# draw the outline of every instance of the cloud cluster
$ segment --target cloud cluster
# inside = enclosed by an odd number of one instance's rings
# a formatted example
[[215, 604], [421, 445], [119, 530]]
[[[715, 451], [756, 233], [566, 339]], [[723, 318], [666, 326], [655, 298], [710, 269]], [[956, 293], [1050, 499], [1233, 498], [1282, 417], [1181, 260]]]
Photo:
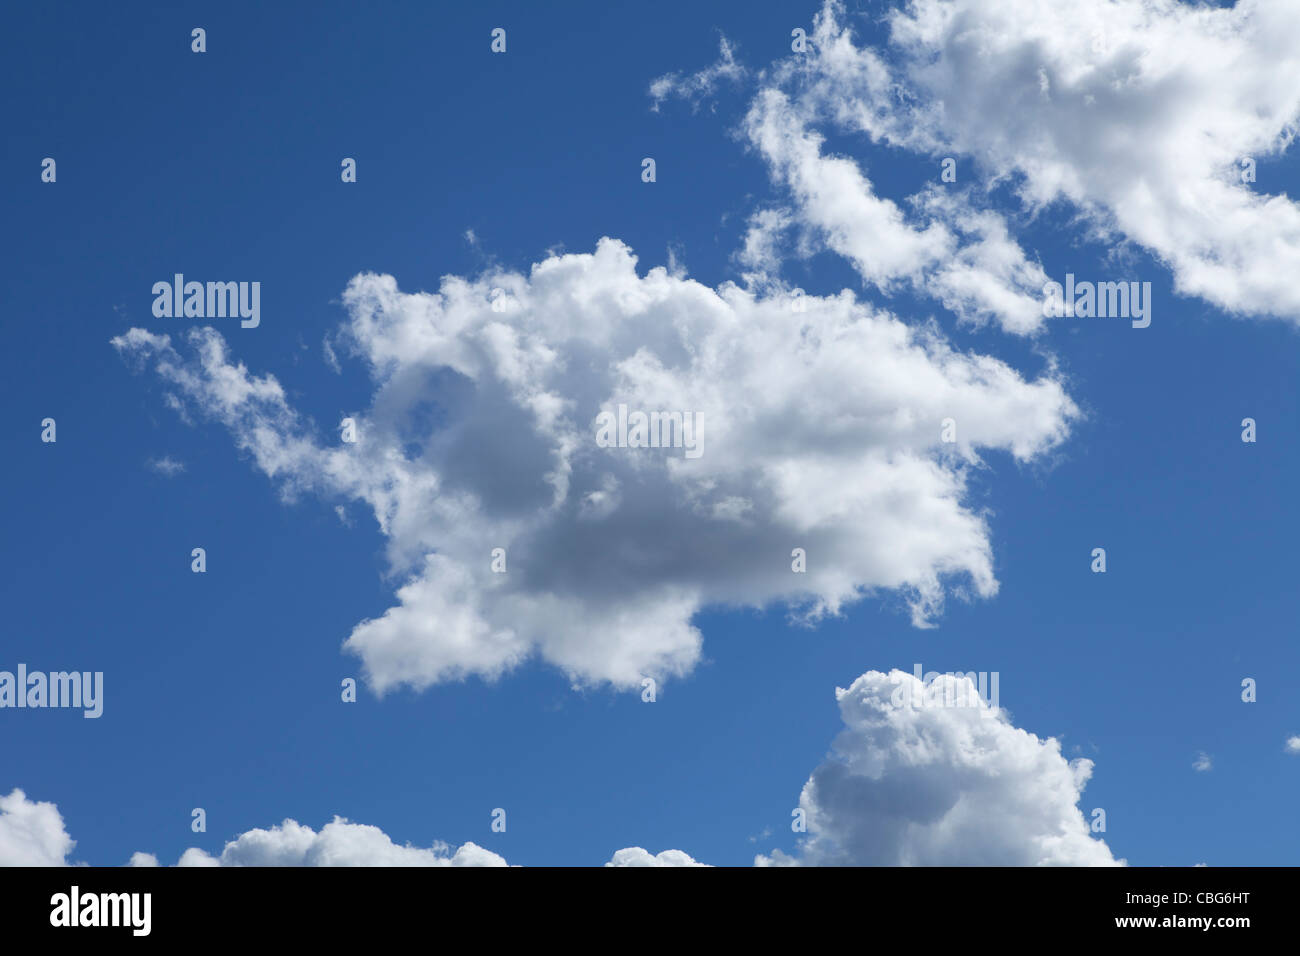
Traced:
[[[112, 340], [125, 359], [151, 370], [182, 417], [215, 419], [285, 495], [360, 502], [374, 514], [397, 585], [393, 607], [353, 628], [345, 643], [377, 693], [475, 676], [492, 680], [536, 655], [577, 682], [629, 687], [690, 672], [702, 654], [693, 616], [707, 606], [785, 607], [810, 622], [874, 593], [906, 603], [917, 626], [929, 625], [950, 595], [991, 597], [998, 586], [985, 516], [968, 481], [990, 452], [1035, 462], [1059, 447], [1079, 413], [1051, 362], [1035, 378], [991, 356], [956, 349], [935, 326], [906, 322], [849, 294], [793, 296], [779, 277], [791, 234], [800, 256], [826, 249], [849, 262], [874, 294], [927, 296], [966, 322], [1027, 336], [1042, 330], [1044, 269], [988, 195], [1006, 185], [1031, 217], [1060, 202], [1092, 238], [1140, 246], [1170, 269], [1176, 290], [1234, 313], [1300, 318], [1300, 207], [1267, 184], [1267, 162], [1289, 148], [1300, 112], [1300, 7], [1254, 0], [1223, 7], [1163, 0], [914, 0], [888, 14], [885, 49], [863, 47], [834, 0], [814, 20], [809, 51], [756, 72], [740, 65], [725, 38], [714, 67], [662, 77], [649, 88], [654, 110], [673, 95], [697, 106], [723, 83], [754, 85], [739, 133], [769, 169], [780, 199], [754, 211], [740, 252], [746, 285], [703, 286], [675, 268], [639, 272], [631, 249], [607, 237], [589, 254], [553, 255], [525, 270], [445, 277], [436, 292], [403, 292], [391, 275], [358, 274], [344, 293], [348, 322], [324, 348], [334, 370], [358, 359], [373, 384], [368, 407], [352, 411], [356, 442], [327, 435], [293, 408], [275, 377], [249, 372], [212, 328], [171, 337], [136, 328]], [[1019, 728], [995, 707], [899, 707], [893, 692], [916, 678], [870, 671], [837, 693], [845, 727], [799, 797], [810, 830], [794, 855], [759, 856], [757, 864], [1116, 865], [1108, 846], [1093, 836], [1077, 805], [1093, 765]], [[188, 849], [180, 865], [505, 865], [504, 859], [477, 846], [398, 847], [381, 830], [337, 819], [316, 832], [293, 821], [240, 835], [216, 857]], [[961, 184], [935, 182], [904, 200], [880, 195], [865, 163], [828, 145], [845, 132], [937, 161], [957, 157]], [[55, 806], [0, 797], [0, 861], [65, 862], [72, 845]], [[598, 415], [619, 408], [698, 417], [700, 456], [671, 447], [608, 447], [595, 440]], [[701, 866], [683, 851], [625, 848], [607, 866]], [[184, 467], [165, 459], [152, 465], [166, 475]]]
[[[887, 50], [858, 47], [840, 3], [828, 2], [816, 20], [811, 53], [770, 70], [749, 122], [750, 135], [793, 192], [798, 221], [821, 229], [831, 247], [852, 259], [870, 281], [884, 282], [942, 250], [943, 228], [907, 226], [889, 201], [875, 198], [851, 160], [821, 156], [818, 137], [803, 128], [815, 119], [911, 151], [973, 160], [985, 184], [1009, 183], [1032, 214], [1057, 201], [1067, 203], [1095, 238], [1134, 242], [1171, 268], [1176, 290], [1234, 313], [1280, 316], [1300, 323], [1300, 288], [1291, 278], [1300, 268], [1300, 207], [1269, 182], [1261, 165], [1254, 183], [1246, 173], [1285, 152], [1295, 137], [1300, 108], [1300, 9], [1293, 4], [1242, 0], [1228, 7], [1163, 0], [1082, 0], [1065, 6], [1032, 0], [916, 0], [889, 13]], [[945, 298], [965, 287], [971, 304], [986, 307], [1039, 280], [1035, 265], [1022, 261], [996, 221], [988, 218], [984, 237], [966, 258], [975, 271], [943, 281]], [[886, 255], [886, 238], [898, 255]]]
[[6, 796], [0, 795], [0, 866], [64, 866], [75, 842], [65, 830], [63, 819], [54, 803], [30, 801], [22, 790], [16, 788]]
[[[779, 852], [755, 859], [757, 865], [1068, 866], [1118, 865], [1104, 841], [1094, 838], [1077, 804], [1094, 765], [1087, 759], [1065, 760], [1055, 738], [1042, 739], [1011, 724], [1006, 712], [981, 700], [969, 676], [940, 675], [929, 688], [914, 676], [895, 669], [888, 674], [870, 670], [836, 695], [844, 725], [827, 760], [815, 769], [799, 797], [809, 833], [794, 856]], [[966, 706], [942, 706], [943, 701], [964, 701]]]
[[[176, 865], [180, 866], [506, 866], [504, 858], [469, 841], [455, 849], [441, 842], [428, 849], [397, 845], [377, 827], [353, 823], [338, 817], [317, 832], [290, 819], [268, 829], [253, 829], [228, 842], [217, 858], [196, 847], [185, 850]], [[7, 796], [0, 796], [0, 866], [66, 866], [75, 842], [66, 831], [61, 814], [54, 803], [30, 801], [22, 790], [16, 788]], [[159, 866], [156, 855], [136, 851], [127, 865], [139, 867]]]
[[[453, 851], [448, 845], [439, 843], [428, 849], [396, 844], [379, 828], [336, 818], [317, 832], [290, 819], [268, 829], [253, 829], [228, 842], [219, 856], [215, 857], [198, 848], [190, 848], [183, 853], [176, 865], [183, 867], [218, 866], [261, 866], [362, 867], [379, 866], [408, 867], [461, 867], [506, 866], [506, 861], [500, 856], [469, 841]], [[135, 854], [130, 865], [157, 865], [157, 859], [147, 854]]]
[[[918, 626], [930, 622], [951, 590], [987, 597], [997, 590], [987, 525], [967, 491], [968, 475], [992, 449], [1026, 463], [1062, 443], [1078, 411], [1051, 367], [1031, 380], [995, 357], [958, 351], [933, 327], [913, 327], [844, 293], [828, 297], [761, 294], [728, 283], [714, 289], [656, 267], [639, 276], [634, 254], [616, 239], [602, 239], [593, 253], [551, 256], [528, 271], [445, 278], [436, 293], [404, 293], [391, 276], [359, 274], [343, 296], [349, 318], [337, 345], [365, 362], [374, 386], [369, 409], [355, 412], [356, 442], [325, 439], [289, 405], [277, 380], [248, 372], [213, 329], [193, 329], [178, 341], [136, 328], [112, 341], [125, 358], [153, 369], [167, 390], [167, 402], [223, 423], [256, 464], [289, 494], [308, 492], [365, 502], [386, 538], [392, 570], [402, 578], [394, 608], [355, 627], [345, 645], [361, 657], [373, 690], [500, 674], [536, 652], [577, 681], [626, 686], [686, 673], [699, 659], [701, 638], [690, 619], [705, 605], [786, 606], [810, 621], [876, 591], [901, 594]], [[698, 458], [676, 448], [600, 447], [596, 419], [621, 405], [645, 412], [680, 412], [702, 423]], [[795, 548], [806, 553], [806, 573], [791, 571]], [[952, 419], [956, 441], [942, 442], [945, 419]]]
[[605, 865], [607, 867], [702, 867], [708, 865], [696, 861], [689, 855], [679, 850], [666, 850], [656, 855], [640, 847], [632, 847], [617, 851]]
[[[966, 189], [933, 185], [910, 199], [910, 210], [876, 193], [874, 185], [854, 158], [826, 154], [823, 136], [812, 127], [821, 116], [816, 100], [790, 95], [778, 86], [767, 86], [757, 95], [743, 125], [748, 139], [767, 162], [775, 180], [791, 194], [792, 210], [762, 210], [756, 217], [739, 259], [751, 267], [756, 259], [765, 265], [749, 275], [751, 281], [767, 277], [775, 262], [769, 251], [779, 246], [781, 232], [796, 224], [805, 231], [804, 251], [827, 248], [849, 261], [867, 284], [888, 295], [902, 287], [938, 300], [962, 321], [974, 324], [995, 320], [1004, 331], [1025, 336], [1038, 331], [1045, 320], [1042, 303], [1047, 276], [1038, 261], [1031, 260], [1012, 237], [1003, 216], [984, 206]], [[754, 246], [770, 254], [755, 256]]]
[[[196, 847], [185, 850], [175, 865], [184, 867], [507, 867], [504, 857], [468, 841], [456, 849], [439, 841], [429, 849], [397, 844], [378, 827], [353, 823], [337, 816], [318, 832], [291, 819], [267, 829], [250, 829], [227, 843], [218, 857]], [[55, 803], [29, 801], [23, 791], [15, 788], [8, 796], [0, 796], [0, 866], [64, 866], [75, 843], [65, 830], [63, 821]], [[616, 851], [605, 867], [658, 867], [705, 866], [679, 850], [665, 850], [656, 856], [637, 846]], [[134, 867], [157, 867], [161, 864], [153, 853], [135, 852], [126, 865]]]
[[[888, 674], [871, 670], [836, 693], [844, 726], [825, 761], [813, 771], [798, 800], [808, 828], [794, 855], [779, 852], [755, 858], [755, 865], [929, 865], [1086, 866], [1119, 865], [1104, 841], [1093, 836], [1078, 804], [1093, 767], [1088, 759], [1065, 760], [1056, 739], [1042, 739], [1013, 725], [1004, 710], [983, 701], [970, 677], [939, 675], [930, 686], [896, 669]], [[193, 847], [182, 854], [178, 866], [505, 866], [503, 857], [469, 842], [454, 850], [441, 842], [428, 849], [396, 844], [381, 829], [336, 818], [317, 832], [290, 819], [268, 829], [253, 829], [228, 842], [218, 857]], [[0, 800], [0, 864], [63, 865], [72, 845], [54, 804], [28, 802], [20, 790]], [[639, 846], [615, 851], [605, 867], [706, 866], [676, 848], [653, 854]], [[158, 866], [156, 856], [137, 852], [129, 865]]]

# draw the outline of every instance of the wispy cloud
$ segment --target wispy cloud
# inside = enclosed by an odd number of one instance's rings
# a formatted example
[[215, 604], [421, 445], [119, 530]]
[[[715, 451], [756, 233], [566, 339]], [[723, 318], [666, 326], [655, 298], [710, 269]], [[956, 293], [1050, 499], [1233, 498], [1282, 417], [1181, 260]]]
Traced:
[[185, 464], [168, 456], [159, 458], [153, 458], [148, 461], [149, 467], [156, 472], [166, 477], [174, 477], [186, 471]]

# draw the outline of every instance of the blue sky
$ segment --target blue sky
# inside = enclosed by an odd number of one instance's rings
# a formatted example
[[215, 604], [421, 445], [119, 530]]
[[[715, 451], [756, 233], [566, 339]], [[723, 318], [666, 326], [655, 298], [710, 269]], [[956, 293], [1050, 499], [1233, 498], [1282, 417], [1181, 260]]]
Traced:
[[[397, 844], [476, 843], [516, 865], [596, 865], [621, 847], [678, 848], [711, 865], [750, 865], [757, 853], [797, 852], [790, 811], [842, 725], [833, 692], [872, 670], [996, 671], [1011, 723], [1095, 763], [1078, 809], [1105, 808], [1110, 852], [1136, 865], [1294, 864], [1300, 841], [1294, 810], [1300, 763], [1283, 745], [1300, 727], [1289, 678], [1299, 671], [1294, 545], [1300, 533], [1296, 317], [1236, 314], [1204, 296], [1180, 294], [1159, 249], [1094, 233], [1068, 202], [1023, 216], [1014, 177], [987, 193], [988, 207], [1015, 219], [1014, 239], [1049, 275], [1130, 276], [1152, 282], [1153, 324], [1139, 331], [1120, 319], [1052, 320], [1032, 339], [969, 323], [915, 288], [881, 293], [830, 247], [782, 263], [783, 279], [815, 296], [851, 292], [917, 326], [932, 320], [953, 348], [996, 357], [1030, 379], [1052, 374], [1081, 410], [1063, 441], [1026, 461], [990, 447], [969, 477], [968, 505], [986, 520], [998, 593], [965, 601], [951, 592], [932, 628], [915, 628], [901, 596], [883, 589], [810, 626], [792, 623], [781, 600], [762, 609], [708, 605], [693, 616], [704, 650], [687, 674], [663, 680], [656, 702], [599, 680], [581, 685], [537, 654], [492, 681], [474, 676], [340, 702], [339, 680], [361, 676], [361, 661], [340, 649], [354, 627], [395, 605], [387, 542], [366, 506], [306, 492], [289, 504], [220, 423], [167, 408], [160, 379], [125, 362], [109, 341], [135, 327], [176, 337], [203, 320], [154, 318], [150, 286], [173, 275], [261, 281], [261, 326], [214, 320], [236, 363], [280, 381], [288, 402], [327, 435], [341, 416], [368, 407], [374, 387], [356, 356], [332, 370], [321, 344], [349, 318], [342, 293], [358, 273], [391, 274], [408, 294], [495, 266], [523, 273], [553, 252], [591, 253], [604, 235], [622, 240], [639, 258], [637, 273], [676, 262], [707, 288], [743, 280], [736, 255], [754, 210], [789, 199], [741, 130], [756, 78], [651, 108], [650, 81], [714, 63], [722, 34], [753, 71], [790, 57], [790, 29], [812, 29], [815, 4], [726, 3], [648, 8], [574, 2], [561, 14], [529, 4], [311, 6], [177, 4], [164, 13], [29, 5], [11, 11], [3, 45], [5, 261], [0, 283], [9, 341], [0, 361], [10, 435], [4, 475], [1, 668], [104, 671], [104, 717], [49, 710], [0, 711], [0, 791], [56, 803], [80, 861], [113, 866], [144, 850], [166, 863], [290, 818], [317, 829], [336, 815], [381, 828]], [[824, 148], [859, 162], [879, 194], [900, 201], [939, 179], [938, 156], [828, 128]], [[1300, 185], [1293, 154], [1260, 159], [1258, 192], [1285, 195]], [[861, 48], [886, 43], [880, 4], [844, 11]], [[340, 183], [341, 158], [357, 158], [358, 182]], [[165, 456], [186, 466], [170, 478], [148, 464]], [[207, 573], [190, 573], [191, 548], [207, 549]], [[490, 30], [507, 29], [507, 53], [490, 53]], [[40, 159], [57, 159], [57, 183], [40, 182]], [[207, 53], [190, 52], [192, 27], [207, 29]], [[190, 832], [193, 807], [207, 809], [207, 833]], [[1094, 547], [1107, 549], [1107, 573], [1089, 571]], [[43, 418], [57, 420], [57, 443], [39, 441]], [[1258, 442], [1241, 442], [1242, 418], [1257, 420]], [[1258, 680], [1258, 702], [1240, 700], [1245, 677]], [[506, 833], [489, 828], [495, 807], [508, 810]], [[640, 180], [645, 156], [657, 160], [656, 182]]]

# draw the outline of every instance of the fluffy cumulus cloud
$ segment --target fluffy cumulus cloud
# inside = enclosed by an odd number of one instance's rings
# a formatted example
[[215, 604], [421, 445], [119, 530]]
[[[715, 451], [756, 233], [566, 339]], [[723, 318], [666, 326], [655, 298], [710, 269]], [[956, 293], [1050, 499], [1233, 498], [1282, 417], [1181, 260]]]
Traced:
[[[493, 678], [535, 653], [578, 681], [630, 686], [688, 672], [702, 652], [692, 617], [704, 605], [783, 606], [812, 621], [870, 593], [889, 592], [905, 602], [918, 626], [939, 614], [946, 594], [990, 596], [998, 589], [985, 516], [968, 491], [968, 475], [994, 450], [1025, 463], [1047, 454], [1065, 438], [1077, 410], [1050, 363], [1033, 378], [990, 356], [957, 350], [932, 326], [911, 326], [844, 293], [829, 298], [704, 285], [657, 267], [638, 275], [636, 257], [619, 241], [603, 238], [593, 253], [551, 256], [524, 273], [497, 270], [474, 278], [446, 277], [437, 293], [404, 293], [390, 275], [359, 274], [343, 296], [349, 318], [336, 344], [363, 362], [374, 384], [369, 407], [355, 412], [356, 442], [323, 435], [290, 406], [277, 380], [245, 369], [211, 328], [172, 337], [135, 329], [112, 340], [124, 357], [158, 375], [172, 405], [216, 419], [285, 492], [364, 501], [387, 539], [389, 561], [401, 580], [392, 609], [355, 627], [345, 645], [362, 660], [369, 685], [378, 692], [403, 684], [416, 688], [469, 675]], [[600, 414], [674, 412], [699, 427], [678, 447], [601, 447]], [[795, 548], [806, 552], [806, 573], [791, 572]], [[943, 442], [944, 419], [952, 419], [955, 442]], [[676, 426], [661, 438], [683, 440]]]
[[[1291, 146], [1300, 116], [1300, 6], [1268, 0], [1240, 0], [1229, 7], [1162, 0], [1083, 0], [1065, 5], [1038, 0], [915, 0], [889, 13], [887, 51], [857, 45], [842, 5], [829, 3], [816, 20], [811, 53], [769, 70], [749, 123], [750, 136], [790, 188], [802, 222], [817, 228], [872, 281], [885, 282], [954, 248], [945, 222], [966, 222], [975, 241], [957, 248], [957, 264], [936, 270], [940, 297], [1028, 328], [1033, 324], [1015, 298], [1039, 281], [1038, 268], [1021, 257], [998, 220], [955, 207], [931, 224], [905, 222], [892, 202], [874, 197], [868, 181], [848, 159], [824, 156], [809, 123], [818, 119], [906, 150], [973, 160], [984, 183], [1011, 183], [1030, 213], [1063, 200], [1099, 238], [1124, 239], [1147, 250], [1171, 269], [1176, 290], [1234, 313], [1280, 316], [1300, 323], [1300, 289], [1291, 278], [1300, 270], [1300, 206], [1278, 190], [1270, 190], [1266, 164]], [[1257, 163], [1257, 182], [1244, 174]]]
[[63, 819], [54, 803], [29, 800], [23, 790], [15, 789], [6, 796], [0, 795], [0, 866], [67, 866], [67, 857], [76, 842], [65, 831]]
[[[378, 827], [354, 823], [338, 817], [317, 832], [290, 819], [268, 829], [253, 829], [228, 842], [218, 858], [196, 848], [185, 850], [177, 864], [182, 867], [197, 866], [430, 867], [461, 867], [506, 866], [506, 861], [499, 855], [469, 842], [454, 850], [446, 844], [438, 843], [428, 849], [396, 844]], [[157, 865], [157, 859], [149, 855], [136, 853], [130, 865]]]
[[617, 851], [605, 865], [607, 867], [700, 867], [708, 865], [697, 861], [681, 850], [665, 850], [656, 855], [640, 847], [632, 847]]
[[1042, 739], [1012, 724], [1003, 710], [981, 699], [970, 677], [941, 675], [928, 685], [897, 669], [887, 674], [871, 670], [836, 693], [844, 725], [826, 761], [815, 769], [799, 798], [808, 833], [793, 857], [779, 852], [755, 859], [758, 865], [1044, 865], [1095, 866], [1119, 864], [1103, 841], [1093, 837], [1078, 803], [1093, 766], [1088, 759], [1065, 760], [1055, 738]]
[[[799, 798], [808, 831], [792, 856], [778, 851], [755, 859], [756, 865], [1042, 865], [1087, 866], [1120, 865], [1103, 840], [1094, 837], [1078, 804], [1094, 766], [1088, 759], [1065, 760], [1056, 739], [1042, 739], [1013, 725], [1004, 710], [984, 700], [971, 677], [940, 675], [927, 684], [897, 669], [888, 673], [870, 671], [836, 694], [844, 726], [825, 761], [813, 771]], [[428, 849], [397, 844], [379, 828], [337, 818], [317, 831], [291, 820], [267, 829], [252, 829], [229, 841], [217, 857], [195, 847], [183, 852], [177, 866], [506, 866], [506, 859], [469, 841], [457, 849], [438, 842]], [[18, 790], [0, 799], [0, 865], [64, 865], [73, 843], [54, 804], [31, 802]], [[653, 854], [640, 846], [615, 851], [605, 867], [706, 866], [676, 848]], [[129, 861], [130, 866], [159, 866], [156, 856], [138, 851]]]
[[[379, 828], [336, 817], [318, 831], [290, 819], [267, 829], [251, 829], [229, 841], [217, 857], [197, 848], [186, 849], [175, 865], [182, 867], [507, 867], [504, 857], [468, 841], [457, 849], [438, 841], [428, 848], [397, 844]], [[63, 820], [55, 803], [30, 801], [22, 790], [15, 789], [7, 796], [0, 796], [0, 866], [65, 866], [75, 842], [65, 830]], [[605, 867], [681, 867], [704, 866], [682, 851], [669, 849], [655, 855], [637, 846], [616, 851]], [[129, 858], [128, 867], [159, 867], [157, 855], [138, 851]]]

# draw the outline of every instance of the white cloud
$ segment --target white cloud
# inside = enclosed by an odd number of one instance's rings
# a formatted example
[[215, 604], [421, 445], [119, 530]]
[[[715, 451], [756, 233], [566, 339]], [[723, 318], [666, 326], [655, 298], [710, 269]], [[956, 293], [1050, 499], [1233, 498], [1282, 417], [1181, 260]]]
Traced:
[[1198, 753], [1192, 768], [1198, 772], [1209, 772], [1212, 768], [1212, 757], [1203, 751]]
[[[923, 683], [897, 669], [888, 675], [872, 670], [836, 693], [845, 727], [833, 743], [832, 755], [813, 772], [800, 797], [809, 831], [795, 855], [756, 856], [755, 865], [1119, 865], [1103, 841], [1092, 838], [1077, 804], [1093, 766], [1088, 759], [1064, 760], [1056, 739], [1041, 739], [1011, 725], [1005, 711], [983, 704], [970, 678], [939, 676], [938, 685], [952, 688], [947, 700], [965, 702], [966, 706], [938, 706], [943, 691], [926, 696]], [[185, 849], [176, 866], [506, 866], [506, 859], [469, 841], [456, 849], [440, 841], [427, 848], [397, 844], [379, 828], [336, 817], [318, 832], [291, 819], [266, 829], [252, 829], [227, 842], [218, 856], [197, 848]], [[55, 804], [30, 802], [19, 789], [0, 799], [0, 865], [64, 865], [73, 846]], [[637, 845], [616, 851], [605, 867], [706, 866], [682, 850], [671, 849], [654, 854]], [[154, 868], [160, 863], [153, 853], [135, 852], [127, 865]], [[899, 703], [904, 685], [914, 704]]]
[[666, 74], [657, 78], [650, 84], [649, 93], [652, 100], [651, 110], [657, 112], [663, 101], [672, 95], [691, 102], [693, 109], [697, 109], [702, 100], [712, 95], [721, 81], [739, 83], [747, 74], [747, 70], [735, 60], [731, 45], [724, 35], [719, 42], [719, 59], [712, 65], [696, 73], [684, 75], [677, 72]]
[[[1078, 412], [1052, 368], [1031, 381], [994, 357], [956, 351], [934, 327], [913, 328], [844, 294], [803, 298], [800, 313], [784, 291], [758, 295], [730, 284], [714, 289], [656, 268], [639, 277], [630, 249], [604, 238], [592, 254], [553, 255], [523, 274], [497, 270], [473, 279], [448, 276], [437, 293], [403, 294], [391, 276], [359, 275], [343, 296], [351, 318], [339, 340], [365, 359], [376, 389], [369, 410], [356, 413], [358, 443], [324, 439], [288, 405], [279, 383], [231, 361], [225, 341], [213, 329], [192, 329], [179, 344], [137, 328], [112, 341], [125, 357], [153, 367], [174, 403], [223, 422], [241, 449], [290, 496], [308, 491], [365, 502], [385, 535], [399, 602], [382, 616], [358, 624], [347, 641], [375, 691], [506, 672], [535, 652], [579, 681], [628, 686], [689, 671], [699, 658], [701, 638], [690, 619], [705, 605], [787, 605], [808, 621], [876, 592], [895, 592], [910, 606], [915, 624], [929, 624], [953, 589], [987, 598], [997, 590], [986, 518], [970, 499], [966, 479], [990, 448], [1030, 462], [1058, 446]], [[602, 448], [595, 445], [595, 418], [621, 402], [633, 409], [696, 412], [703, 422], [702, 456], [686, 459], [681, 449]], [[798, 546], [808, 554], [807, 573], [791, 573], [791, 551]], [[957, 444], [940, 443], [942, 421], [957, 421]], [[507, 550], [507, 573], [491, 572], [491, 551]], [[496, 288], [505, 308], [491, 305]]]
[[1300, 754], [1300, 735], [1289, 737], [1285, 744], [1285, 750], [1289, 753]]
[[28, 800], [23, 790], [15, 789], [6, 796], [0, 796], [0, 866], [64, 866], [75, 844], [64, 828], [64, 822], [55, 804]]
[[[774, 84], [799, 90], [799, 115], [824, 115], [840, 126], [907, 149], [973, 159], [987, 183], [1011, 182], [1031, 213], [1061, 199], [1072, 206], [1097, 238], [1123, 238], [1148, 250], [1171, 269], [1177, 292], [1200, 297], [1226, 311], [1300, 318], [1300, 207], [1271, 183], [1264, 168], [1255, 184], [1242, 183], [1242, 158], [1261, 161], [1282, 155], [1295, 136], [1300, 109], [1300, 8], [1296, 4], [1244, 0], [1227, 7], [1162, 0], [1082, 0], [1065, 6], [1030, 0], [918, 0], [891, 12], [888, 56], [855, 46], [839, 4], [828, 4], [816, 21], [814, 53], [804, 63], [775, 72]], [[839, 177], [830, 193], [788, 175], [808, 216], [830, 230], [845, 254], [855, 257], [854, 237], [868, 229], [868, 194], [842, 161], [821, 158], [804, 142], [797, 167]], [[931, 255], [936, 238], [923, 232], [910, 237], [878, 207], [874, 222], [913, 255]], [[1014, 275], [1029, 279], [1010, 245], [991, 255]], [[891, 262], [872, 244], [865, 261], [889, 276]], [[858, 207], [827, 208], [824, 196], [854, 193]], [[855, 231], [833, 217], [859, 216], [864, 229]], [[789, 149], [773, 153], [789, 167]]]
[[[768, 85], [757, 94], [744, 124], [747, 137], [767, 162], [774, 178], [791, 193], [792, 211], [765, 210], [757, 214], [746, 237], [740, 261], [764, 274], [775, 272], [775, 236], [793, 222], [815, 238], [800, 247], [805, 254], [824, 245], [851, 262], [866, 283], [889, 295], [902, 287], [936, 298], [965, 322], [997, 321], [1004, 331], [1022, 335], [1037, 332], [1044, 322], [1042, 290], [1048, 278], [1038, 262], [1030, 260], [1014, 239], [1000, 213], [979, 206], [973, 193], [954, 185], [932, 185], [911, 198], [911, 212], [881, 196], [853, 158], [825, 154], [823, 135], [812, 127], [820, 117], [816, 102]], [[775, 76], [804, 78], [806, 74], [785, 70]]]
[[174, 460], [168, 456], [156, 459], [151, 459], [148, 464], [151, 469], [166, 477], [173, 477], [184, 472], [187, 469], [184, 463]]
[[[506, 866], [506, 861], [499, 855], [469, 842], [454, 850], [440, 843], [428, 848], [396, 845], [379, 827], [348, 822], [339, 816], [317, 832], [290, 819], [268, 829], [252, 829], [227, 843], [218, 858], [196, 848], [186, 849], [177, 866], [307, 866], [320, 867], [375, 866], [427, 867]], [[132, 865], [156, 865], [156, 858], [138, 853], [132, 859]], [[137, 863], [136, 857], [151, 859], [154, 863]]]
[[784, 256], [783, 247], [785, 236], [792, 224], [790, 212], [780, 209], [768, 208], [759, 210], [750, 216], [742, 248], [736, 251], [734, 258], [747, 272], [743, 273], [744, 280], [752, 287], [770, 288], [776, 285]]
[[738, 86], [754, 79], [755, 94], [741, 127], [744, 137], [766, 162], [773, 178], [789, 195], [790, 207], [756, 209], [737, 259], [752, 288], [764, 288], [779, 275], [784, 234], [797, 227], [794, 251], [805, 258], [826, 247], [852, 262], [866, 284], [888, 295], [904, 289], [935, 299], [967, 323], [997, 322], [1003, 330], [1020, 335], [1034, 334], [1043, 326], [1043, 288], [1048, 279], [1040, 264], [1021, 249], [1002, 216], [968, 187], [937, 182], [908, 199], [907, 207], [881, 195], [856, 159], [826, 153], [823, 126], [867, 130], [874, 138], [909, 139], [886, 131], [900, 126], [895, 100], [902, 97], [885, 61], [870, 51], [859, 50], [838, 21], [843, 12], [832, 5], [817, 18], [809, 54], [785, 58], [756, 74], [738, 63], [724, 37], [719, 62], [693, 75], [668, 74], [651, 84], [652, 109], [657, 110], [668, 96], [677, 95], [697, 106], [725, 78]]
[[756, 858], [757, 865], [1073, 865], [1118, 865], [1104, 842], [1093, 838], [1077, 803], [1094, 766], [1088, 759], [1065, 760], [1055, 738], [1042, 739], [1012, 725], [1005, 711], [982, 702], [970, 677], [939, 676], [938, 698], [966, 702], [967, 706], [922, 706], [926, 687], [912, 675], [895, 669], [888, 674], [870, 670], [836, 695], [845, 727], [834, 741], [831, 756], [815, 770], [802, 791], [799, 804], [806, 814], [808, 833], [794, 857], [780, 852]]
[[[437, 841], [429, 849], [397, 844], [378, 827], [353, 823], [337, 816], [318, 832], [291, 819], [267, 829], [252, 828], [227, 843], [218, 857], [198, 848], [185, 849], [177, 863], [181, 867], [372, 867], [507, 867], [505, 858], [470, 841], [457, 848]], [[55, 803], [29, 801], [22, 790], [16, 789], [7, 796], [0, 796], [0, 866], [64, 866], [75, 843], [64, 829], [63, 821]], [[655, 856], [639, 846], [616, 850], [606, 867], [671, 867], [704, 866], [680, 850], [666, 850]], [[158, 856], [145, 852], [134, 852], [127, 867], [159, 867]]]
[[640, 847], [632, 847], [616, 851], [609, 862], [605, 863], [605, 867], [702, 867], [708, 865], [695, 861], [692, 857], [680, 850], [666, 850], [656, 855]]

